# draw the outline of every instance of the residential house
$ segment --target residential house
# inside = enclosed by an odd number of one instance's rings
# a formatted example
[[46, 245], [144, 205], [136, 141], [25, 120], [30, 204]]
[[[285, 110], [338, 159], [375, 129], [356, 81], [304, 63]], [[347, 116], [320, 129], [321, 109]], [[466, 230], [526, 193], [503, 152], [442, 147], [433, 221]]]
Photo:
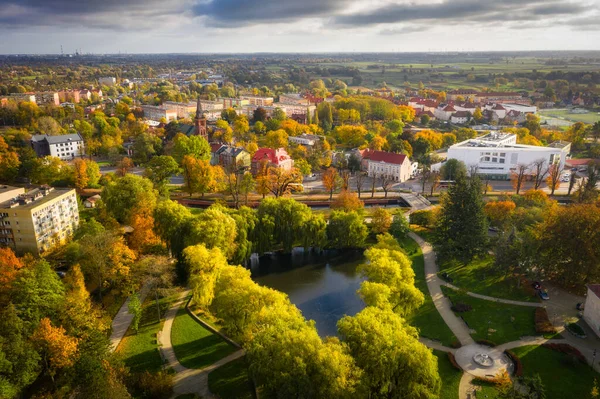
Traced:
[[252, 158], [251, 163], [251, 170], [254, 175], [260, 170], [261, 163], [266, 162], [270, 166], [287, 170], [291, 170], [293, 166], [293, 161], [287, 152], [284, 148], [275, 149], [269, 148], [259, 148]]
[[218, 152], [219, 159], [219, 163], [226, 171], [235, 170], [241, 167], [243, 168], [247, 168], [251, 167], [252, 158], [248, 152], [244, 148], [240, 147], [227, 146], [223, 146]]
[[60, 100], [58, 92], [37, 92], [35, 96], [36, 96], [36, 101], [38, 105], [42, 105], [51, 104], [57, 106], [60, 104]]
[[274, 98], [272, 97], [253, 96], [249, 95], [244, 95], [239, 97], [242, 100], [247, 100], [249, 105], [261, 107], [270, 106], [274, 103]]
[[381, 151], [373, 151], [368, 149], [360, 152], [362, 170], [365, 170], [370, 177], [380, 177], [385, 176], [397, 182], [404, 182], [410, 179], [412, 172], [412, 165], [409, 159], [405, 154], [401, 154]]
[[292, 136], [288, 137], [288, 141], [292, 143], [294, 143], [305, 146], [314, 146], [321, 138], [320, 136], [303, 133], [304, 134], [302, 134], [298, 136]]
[[469, 122], [471, 118], [471, 113], [467, 111], [457, 111], [452, 114], [450, 118], [450, 122], [454, 124], [465, 124]]
[[43, 135], [33, 135], [31, 139], [31, 145], [38, 157], [52, 156], [60, 158], [62, 160], [71, 160], [78, 156], [83, 156], [85, 153], [85, 145], [82, 137], [78, 133], [55, 136]]
[[101, 198], [102, 197], [98, 194], [96, 194], [86, 199], [83, 203], [85, 208], [95, 208], [96, 206], [97, 200], [98, 202]]
[[144, 114], [144, 118], [152, 120], [159, 121], [163, 118], [168, 122], [177, 120], [178, 115], [176, 110], [166, 108], [166, 107], [162, 106], [142, 105], [142, 109]]

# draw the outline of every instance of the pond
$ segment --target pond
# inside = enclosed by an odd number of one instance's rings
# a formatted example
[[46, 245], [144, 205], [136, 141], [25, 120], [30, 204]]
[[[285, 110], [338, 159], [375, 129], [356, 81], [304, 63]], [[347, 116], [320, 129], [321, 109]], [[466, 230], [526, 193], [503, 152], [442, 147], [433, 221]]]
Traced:
[[365, 260], [361, 251], [342, 251], [330, 250], [318, 255], [313, 253], [305, 254], [301, 248], [297, 248], [291, 255], [276, 254], [264, 256], [254, 261], [251, 268], [253, 279], [260, 284], [286, 293], [292, 302], [300, 309], [307, 320], [315, 320], [319, 335], [323, 337], [337, 335], [336, 322], [345, 315], [353, 315], [360, 311], [364, 308], [364, 304], [356, 292], [363, 280], [356, 271], [357, 266]]

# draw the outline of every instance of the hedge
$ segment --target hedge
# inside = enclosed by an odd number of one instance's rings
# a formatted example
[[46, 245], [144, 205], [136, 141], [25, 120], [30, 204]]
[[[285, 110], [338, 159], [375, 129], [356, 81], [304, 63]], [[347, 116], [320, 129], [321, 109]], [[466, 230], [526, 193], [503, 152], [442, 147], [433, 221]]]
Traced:
[[514, 375], [520, 378], [523, 374], [523, 368], [522, 363], [519, 357], [513, 352], [509, 350], [505, 350], [505, 354], [510, 358], [514, 365]]
[[452, 353], [448, 352], [447, 355], [449, 360], [453, 367], [460, 371], [464, 371], [463, 370], [458, 364], [456, 361], [455, 357]]

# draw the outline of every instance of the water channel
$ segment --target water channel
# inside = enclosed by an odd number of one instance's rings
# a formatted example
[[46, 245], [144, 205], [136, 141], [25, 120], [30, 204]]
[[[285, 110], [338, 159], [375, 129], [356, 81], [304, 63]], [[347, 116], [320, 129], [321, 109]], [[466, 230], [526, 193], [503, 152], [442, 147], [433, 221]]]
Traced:
[[292, 303], [300, 309], [307, 320], [315, 320], [317, 329], [321, 337], [337, 335], [336, 322], [345, 315], [353, 315], [364, 308], [364, 304], [356, 292], [362, 280], [356, 270], [357, 266], [365, 260], [361, 251], [344, 251], [330, 250], [318, 255], [313, 253], [304, 253], [301, 248], [297, 248], [291, 255], [276, 254], [263, 256], [253, 261], [251, 267], [253, 279], [260, 284], [287, 293]]

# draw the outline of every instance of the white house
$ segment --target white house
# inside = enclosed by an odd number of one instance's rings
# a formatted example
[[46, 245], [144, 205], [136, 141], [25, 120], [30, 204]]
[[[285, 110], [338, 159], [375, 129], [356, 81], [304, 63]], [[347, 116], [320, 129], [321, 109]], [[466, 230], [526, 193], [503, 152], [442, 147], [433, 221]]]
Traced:
[[467, 111], [457, 111], [452, 114], [450, 118], [450, 122], [454, 124], [465, 124], [471, 119], [471, 115], [472, 114]]
[[596, 335], [600, 336], [600, 284], [590, 284], [586, 286], [588, 288], [584, 311], [583, 316], [584, 319]]
[[304, 133], [298, 136], [292, 136], [288, 137], [288, 141], [290, 142], [299, 144], [305, 146], [313, 146], [320, 140], [320, 136], [314, 135]]
[[404, 182], [410, 179], [412, 172], [412, 165], [408, 157], [404, 154], [400, 154], [381, 151], [372, 151], [367, 149], [361, 152], [361, 163], [362, 169], [367, 171], [368, 176], [373, 177], [378, 177], [385, 176], [390, 177], [395, 181], [400, 182]]
[[434, 110], [434, 114], [436, 118], [440, 120], [449, 121], [451, 118], [452, 114], [456, 112], [457, 111], [454, 107], [453, 105], [443, 105], [443, 104]]
[[54, 136], [42, 135], [34, 135], [31, 139], [31, 145], [38, 157], [52, 156], [60, 158], [62, 160], [70, 160], [78, 156], [81, 156], [85, 154], [85, 147], [83, 139], [79, 134], [67, 134], [65, 135]]
[[116, 85], [116, 78], [114, 77], [100, 77], [98, 80], [99, 84], [102, 85], [108, 86], [112, 86]]
[[509, 179], [512, 172], [517, 170], [517, 165], [528, 165], [526, 174], [532, 174], [534, 170], [533, 163], [539, 160], [544, 160], [546, 165], [557, 164], [562, 169], [570, 152], [571, 144], [566, 142], [554, 142], [547, 147], [516, 144], [517, 136], [513, 134], [501, 133], [489, 133], [488, 135], [475, 139], [470, 139], [454, 145], [448, 149], [447, 159], [456, 159], [462, 161], [467, 167], [476, 166], [479, 174], [485, 175], [492, 179]]

